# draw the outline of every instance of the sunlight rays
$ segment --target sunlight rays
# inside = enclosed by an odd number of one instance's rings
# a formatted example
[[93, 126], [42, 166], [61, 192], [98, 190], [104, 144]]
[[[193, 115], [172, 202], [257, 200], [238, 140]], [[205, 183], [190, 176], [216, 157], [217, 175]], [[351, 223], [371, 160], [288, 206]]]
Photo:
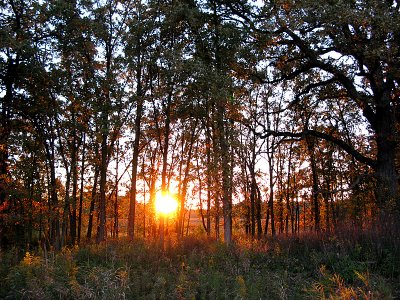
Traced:
[[155, 207], [157, 214], [162, 215], [171, 215], [175, 213], [178, 207], [178, 203], [177, 201], [171, 193], [167, 192], [160, 192], [162, 191], [158, 192], [156, 196]]

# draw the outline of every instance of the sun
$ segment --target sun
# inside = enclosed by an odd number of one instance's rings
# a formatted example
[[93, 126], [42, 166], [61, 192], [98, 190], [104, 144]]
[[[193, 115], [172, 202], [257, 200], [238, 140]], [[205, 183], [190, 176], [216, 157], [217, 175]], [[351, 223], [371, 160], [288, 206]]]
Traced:
[[177, 210], [178, 206], [178, 203], [176, 199], [168, 192], [160, 192], [156, 194], [155, 208], [157, 213], [163, 215], [168, 215], [173, 213]]

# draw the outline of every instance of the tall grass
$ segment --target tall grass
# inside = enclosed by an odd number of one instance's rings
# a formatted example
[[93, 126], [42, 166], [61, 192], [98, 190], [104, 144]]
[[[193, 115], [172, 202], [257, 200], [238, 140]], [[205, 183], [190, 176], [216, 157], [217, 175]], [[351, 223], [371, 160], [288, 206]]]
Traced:
[[169, 239], [162, 248], [155, 242], [138, 239], [132, 242], [125, 240], [110, 240], [101, 244], [88, 244], [80, 247], [66, 248], [57, 253], [25, 252], [22, 256], [14, 249], [1, 253], [0, 276], [0, 298], [9, 299], [308, 299], [392, 299], [400, 296], [400, 248], [398, 227], [383, 231], [377, 227], [362, 231], [348, 226], [334, 233], [306, 233], [296, 236], [282, 236], [253, 241], [240, 236], [230, 248], [218, 242], [201, 237], [190, 237], [179, 240]]

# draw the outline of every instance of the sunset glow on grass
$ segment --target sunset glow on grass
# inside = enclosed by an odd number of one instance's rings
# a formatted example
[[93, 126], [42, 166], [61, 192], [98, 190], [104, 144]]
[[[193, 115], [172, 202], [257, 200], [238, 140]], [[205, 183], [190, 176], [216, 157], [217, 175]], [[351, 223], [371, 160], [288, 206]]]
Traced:
[[178, 203], [176, 199], [168, 192], [161, 192], [157, 193], [156, 198], [155, 207], [157, 214], [168, 215], [172, 214], [176, 211], [178, 207]]

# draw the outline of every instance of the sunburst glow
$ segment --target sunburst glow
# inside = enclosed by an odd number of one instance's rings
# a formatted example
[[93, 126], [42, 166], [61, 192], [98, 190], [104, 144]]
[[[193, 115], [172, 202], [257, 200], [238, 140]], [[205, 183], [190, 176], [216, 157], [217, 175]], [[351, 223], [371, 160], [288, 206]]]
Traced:
[[159, 192], [156, 196], [155, 208], [157, 213], [159, 214], [168, 215], [173, 213], [177, 210], [178, 206], [178, 203], [176, 199], [168, 192]]

